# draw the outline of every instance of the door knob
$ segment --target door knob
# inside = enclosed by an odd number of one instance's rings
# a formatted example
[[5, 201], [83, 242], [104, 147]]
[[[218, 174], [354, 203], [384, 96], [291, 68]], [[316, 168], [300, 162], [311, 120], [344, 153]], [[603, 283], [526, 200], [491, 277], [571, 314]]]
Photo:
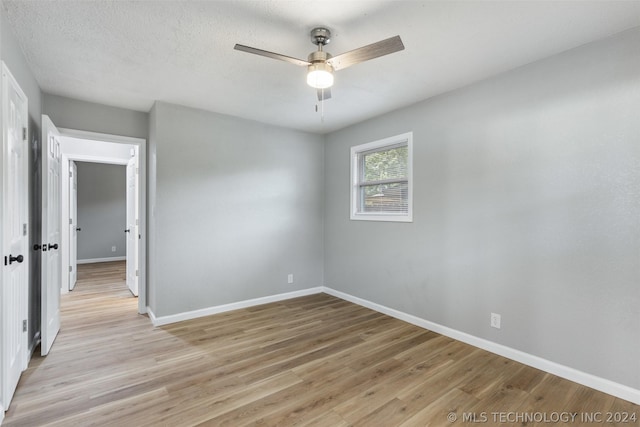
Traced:
[[57, 243], [55, 244], [48, 244], [48, 249], [51, 250], [49, 249], [53, 249], [57, 250], [58, 249], [58, 245]]
[[78, 227], [77, 226], [76, 231], [81, 231], [81, 229], [82, 228]]
[[129, 233], [130, 231], [130, 229], [128, 229], [124, 230], [125, 233]]
[[15, 257], [11, 255], [9, 257], [9, 265], [10, 265], [14, 262], [22, 263], [24, 259], [23, 255], [19, 255]]
[[37, 251], [41, 249], [42, 247], [42, 245], [38, 244], [34, 244], [33, 246], [33, 250]]

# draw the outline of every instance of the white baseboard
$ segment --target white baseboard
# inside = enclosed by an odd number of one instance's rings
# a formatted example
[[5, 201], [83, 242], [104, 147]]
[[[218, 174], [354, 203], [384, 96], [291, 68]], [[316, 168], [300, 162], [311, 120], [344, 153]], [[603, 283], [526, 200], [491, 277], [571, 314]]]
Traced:
[[5, 411], [1, 403], [0, 404], [0, 425], [1, 425], [4, 418]]
[[303, 290], [279, 294], [242, 301], [185, 312], [172, 315], [157, 317], [149, 307], [147, 307], [147, 312], [154, 326], [159, 326], [182, 321], [211, 315], [239, 309], [270, 303], [323, 292], [323, 287], [316, 287]]
[[580, 371], [521, 351], [435, 323], [382, 305], [347, 294], [327, 287], [323, 287], [323, 292], [328, 294], [365, 307], [457, 340], [488, 351], [538, 369], [586, 386], [640, 405], [640, 390]]
[[118, 257], [97, 258], [91, 259], [84, 259], [80, 260], [80, 259], [77, 260], [77, 264], [101, 263], [103, 262], [126, 261], [126, 256], [120, 256]]
[[151, 322], [154, 326], [158, 326], [157, 319], [155, 315], [149, 306], [146, 307], [146, 312]]

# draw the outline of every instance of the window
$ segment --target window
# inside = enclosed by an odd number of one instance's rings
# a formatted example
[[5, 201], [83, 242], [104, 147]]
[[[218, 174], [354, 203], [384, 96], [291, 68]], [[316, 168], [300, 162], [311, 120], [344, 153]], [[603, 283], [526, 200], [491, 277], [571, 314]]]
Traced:
[[389, 221], [412, 222], [412, 132], [357, 146], [351, 147], [351, 220], [359, 220]]

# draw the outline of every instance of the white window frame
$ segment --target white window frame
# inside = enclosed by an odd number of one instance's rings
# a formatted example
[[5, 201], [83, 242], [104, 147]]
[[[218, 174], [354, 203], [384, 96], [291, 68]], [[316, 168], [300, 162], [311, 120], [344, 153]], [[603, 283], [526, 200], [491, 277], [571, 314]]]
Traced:
[[[413, 222], [413, 133], [409, 132], [403, 134], [351, 147], [351, 170], [350, 172], [351, 182], [350, 220], [378, 221], [405, 222]], [[407, 163], [407, 169], [408, 213], [379, 212], [371, 213], [358, 211], [358, 202], [361, 172], [360, 172], [359, 157], [361, 153], [372, 151], [380, 151], [386, 148], [392, 149], [395, 146], [406, 144], [408, 153]]]

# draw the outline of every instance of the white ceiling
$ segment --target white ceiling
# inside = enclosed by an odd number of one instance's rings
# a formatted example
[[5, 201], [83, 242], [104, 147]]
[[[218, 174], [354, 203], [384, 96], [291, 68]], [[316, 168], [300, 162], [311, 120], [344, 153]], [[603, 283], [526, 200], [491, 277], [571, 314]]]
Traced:
[[[640, 25], [640, 1], [275, 1], [121, 1], [3, 0], [9, 21], [43, 92], [148, 112], [155, 99], [323, 134], [566, 50]], [[332, 99], [324, 103], [324, 123], [316, 111], [316, 91], [305, 84], [305, 68], [233, 50], [235, 42], [304, 59], [314, 48], [308, 36], [309, 29], [322, 25], [331, 29], [334, 37], [326, 50], [335, 55], [398, 34], [403, 38], [406, 50], [337, 72]]]

